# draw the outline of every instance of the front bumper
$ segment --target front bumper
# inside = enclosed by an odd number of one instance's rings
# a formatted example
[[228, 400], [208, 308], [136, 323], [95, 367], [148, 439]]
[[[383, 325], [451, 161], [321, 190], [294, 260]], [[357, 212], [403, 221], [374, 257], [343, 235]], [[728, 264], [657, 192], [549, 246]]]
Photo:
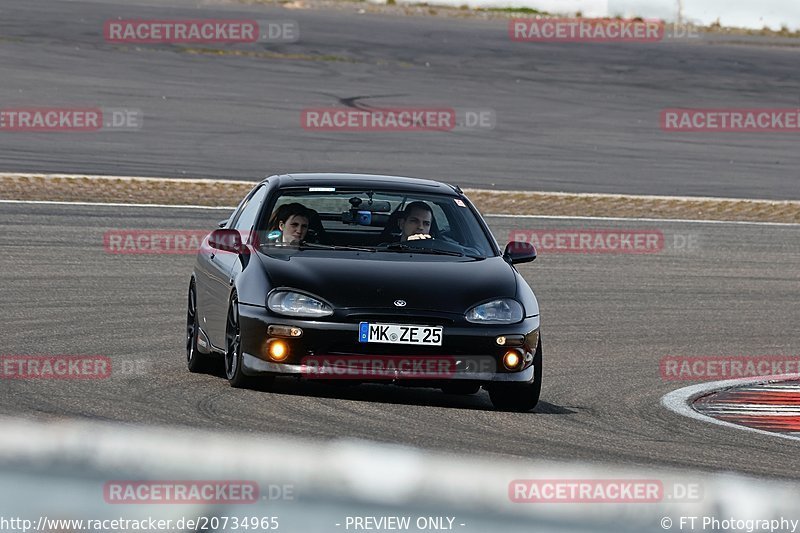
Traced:
[[[349, 379], [357, 381], [382, 381], [403, 382], [408, 384], [427, 385], [441, 385], [453, 380], [478, 382], [483, 383], [508, 382], [533, 382], [535, 368], [532, 364], [521, 371], [502, 373], [487, 371], [473, 371], [465, 370], [461, 372], [448, 373], [447, 377], [429, 375], [421, 378], [418, 373], [412, 372], [394, 371], [392, 376], [383, 371], [380, 377], [370, 376], [364, 373], [355, 373], [345, 376], [334, 374], [327, 375], [327, 379]], [[326, 379], [326, 375], [322, 374], [310, 375], [308, 365], [298, 364], [288, 364], [271, 362], [243, 353], [243, 372], [247, 375], [284, 375], [317, 379]]]
[[[507, 325], [477, 325], [466, 323], [437, 323], [435, 318], [423, 321], [429, 325], [440, 325], [443, 329], [442, 346], [425, 346], [358, 342], [359, 321], [346, 322], [298, 319], [273, 315], [267, 309], [254, 306], [240, 306], [240, 322], [243, 356], [243, 372], [247, 375], [281, 375], [321, 379], [351, 379], [357, 381], [390, 381], [422, 386], [443, 384], [453, 380], [474, 382], [482, 384], [500, 382], [534, 382], [534, 357], [538, 340], [539, 316], [530, 317], [517, 324]], [[310, 362], [321, 360], [364, 363], [359, 368], [380, 366], [381, 372], [344, 372], [328, 373], [310, 372]], [[266, 333], [269, 325], [291, 326], [303, 329], [303, 335], [298, 338], [272, 337]], [[281, 362], [272, 361], [268, 354], [268, 344], [276, 338], [280, 338], [288, 347], [289, 356]], [[518, 350], [523, 363], [514, 370], [507, 369], [502, 363], [503, 355], [510, 349]], [[519, 346], [511, 347], [497, 345], [497, 336], [524, 336], [525, 341]], [[421, 372], [413, 366], [421, 360], [432, 362], [447, 369], [443, 372]], [[421, 323], [412, 316], [386, 316], [375, 319], [385, 323]]]

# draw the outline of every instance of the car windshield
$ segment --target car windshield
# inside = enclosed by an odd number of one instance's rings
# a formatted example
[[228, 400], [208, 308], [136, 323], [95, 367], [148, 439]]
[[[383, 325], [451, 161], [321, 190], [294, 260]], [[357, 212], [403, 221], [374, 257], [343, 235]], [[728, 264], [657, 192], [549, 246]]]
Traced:
[[276, 199], [268, 208], [259, 225], [260, 243], [264, 246], [277, 246], [293, 244], [307, 250], [317, 249], [429, 254], [447, 256], [481, 258], [496, 255], [487, 233], [468, 204], [461, 199], [453, 196], [370, 190], [333, 190], [315, 191], [305, 188], [280, 191]]

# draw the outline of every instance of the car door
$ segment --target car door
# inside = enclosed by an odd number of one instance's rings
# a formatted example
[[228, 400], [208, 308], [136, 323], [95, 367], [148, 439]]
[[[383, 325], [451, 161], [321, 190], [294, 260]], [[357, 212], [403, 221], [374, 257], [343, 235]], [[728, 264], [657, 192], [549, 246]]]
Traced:
[[[211, 257], [219, 252], [208, 245], [208, 235], [203, 241], [197, 256], [194, 270], [196, 281], [196, 296], [197, 314], [200, 326], [207, 336], [210, 329], [209, 313], [209, 309], [213, 307], [213, 303], [211, 297], [211, 288], [217, 268], [212, 262]], [[225, 225], [229, 224], [231, 219], [240, 211], [241, 207], [234, 212]], [[223, 223], [219, 223], [219, 227], [223, 227]]]
[[[217, 250], [213, 250], [208, 263], [209, 283], [209, 304], [207, 308], [207, 332], [213, 345], [219, 348], [225, 348], [225, 333], [228, 307], [236, 273], [241, 272], [243, 257], [236, 253]], [[267, 189], [266, 185], [259, 185], [250, 195], [232, 222], [231, 227], [239, 231], [242, 238], [242, 242], [247, 243], [253, 234], [253, 229], [265, 199]]]

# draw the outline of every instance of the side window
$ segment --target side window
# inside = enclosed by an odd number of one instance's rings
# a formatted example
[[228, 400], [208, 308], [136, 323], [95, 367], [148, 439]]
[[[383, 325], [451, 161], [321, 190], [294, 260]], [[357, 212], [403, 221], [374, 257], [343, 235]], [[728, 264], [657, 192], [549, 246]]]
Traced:
[[247, 239], [251, 230], [252, 230], [262, 206], [268, 188], [262, 185], [247, 201], [241, 210], [236, 220], [233, 225], [233, 228], [239, 230], [243, 235], [243, 239]]

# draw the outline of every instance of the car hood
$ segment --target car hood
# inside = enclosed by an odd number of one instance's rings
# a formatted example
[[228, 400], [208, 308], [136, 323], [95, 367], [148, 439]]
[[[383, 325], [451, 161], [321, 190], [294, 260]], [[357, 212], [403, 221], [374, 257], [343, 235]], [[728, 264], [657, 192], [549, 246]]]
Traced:
[[513, 269], [502, 257], [492, 257], [480, 260], [414, 254], [412, 259], [407, 253], [373, 253], [303, 251], [288, 255], [259, 254], [273, 288], [285, 287], [295, 288], [322, 298], [337, 308], [386, 309], [399, 310], [394, 301], [405, 300], [404, 311], [420, 310], [462, 314], [475, 304], [501, 297], [514, 297], [516, 293], [516, 281]]

